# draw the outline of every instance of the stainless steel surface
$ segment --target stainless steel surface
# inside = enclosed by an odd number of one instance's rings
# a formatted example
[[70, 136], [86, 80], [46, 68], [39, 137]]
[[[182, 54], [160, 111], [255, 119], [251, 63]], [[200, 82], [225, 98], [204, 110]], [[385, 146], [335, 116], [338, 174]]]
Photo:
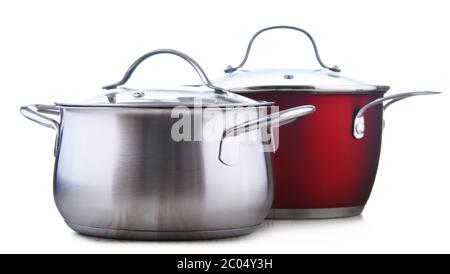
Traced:
[[75, 225], [76, 224], [67, 223], [68, 226], [78, 233], [86, 235], [107, 238], [116, 238], [132, 240], [200, 240], [215, 239], [240, 236], [248, 234], [257, 229], [260, 225], [257, 225], [250, 227], [221, 230], [199, 231], [154, 231], [122, 230], [107, 229]]
[[220, 93], [226, 91], [220, 87], [216, 86], [209, 80], [201, 66], [192, 58], [186, 54], [182, 52], [176, 50], [170, 49], [157, 49], [159, 50], [154, 50], [145, 54], [137, 59], [128, 69], [122, 79], [118, 82], [114, 84], [104, 86], [103, 88], [108, 90], [117, 88], [117, 87], [125, 84], [129, 79], [133, 73], [136, 68], [144, 61], [149, 58], [156, 55], [163, 54], [168, 54], [177, 56], [183, 59], [191, 65], [195, 70], [200, 77], [204, 85]]
[[351, 207], [329, 208], [322, 208], [300, 209], [271, 209], [270, 214], [265, 218], [270, 219], [315, 219], [336, 218], [356, 216], [361, 214], [363, 210], [365, 205], [360, 206]]
[[[240, 229], [257, 225], [265, 218], [272, 204], [273, 192], [270, 155], [262, 152], [261, 141], [235, 143], [239, 148], [239, 164], [231, 166], [223, 165], [217, 158], [220, 140], [225, 129], [235, 126], [234, 119], [224, 119], [229, 123], [222, 127], [216, 127], [224, 122], [221, 115], [204, 115], [200, 112], [193, 112], [193, 120], [202, 118], [203, 128], [214, 128], [215, 140], [174, 142], [171, 137], [171, 129], [176, 120], [171, 118], [171, 108], [101, 108], [63, 107], [61, 111], [60, 148], [56, 155], [54, 179], [54, 195], [56, 204], [65, 221], [81, 233], [100, 235], [108, 230], [145, 231], [163, 232], [157, 236], [153, 233], [136, 233], [152, 237], [173, 238], [164, 232], [205, 231], [221, 230], [221, 233], [206, 233], [210, 235], [234, 236]], [[255, 119], [260, 115], [256, 108], [233, 108], [224, 114], [234, 116], [239, 112], [247, 112], [245, 116]], [[224, 112], [221, 108], [214, 109], [206, 108], [203, 112]], [[190, 234], [194, 238], [204, 233]], [[96, 232], [85, 227], [97, 228]], [[193, 132], [199, 129], [192, 125]]]
[[300, 28], [292, 26], [287, 26], [281, 25], [279, 26], [273, 26], [262, 29], [255, 33], [251, 39], [247, 47], [247, 49], [245, 55], [243, 59], [239, 65], [235, 67], [229, 66], [225, 69], [225, 73], [231, 73], [237, 70], [238, 69], [243, 67], [247, 60], [253, 43], [256, 38], [257, 37], [262, 33], [270, 30], [279, 29], [286, 29], [298, 31], [304, 34], [308, 37], [311, 42], [314, 49], [315, 55], [317, 60], [321, 67], [322, 67], [335, 72], [340, 72], [340, 70], [338, 66], [329, 67], [324, 64], [321, 59], [318, 51], [317, 46], [312, 36], [306, 31]]
[[360, 109], [356, 115], [354, 119], [353, 128], [353, 134], [355, 138], [360, 139], [364, 137], [365, 126], [364, 113], [370, 108], [376, 105], [384, 103], [386, 101], [390, 101], [383, 106], [384, 110], [393, 103], [411, 97], [421, 95], [431, 95], [440, 94], [440, 92], [428, 91], [421, 91], [419, 92], [413, 92], [397, 94], [377, 99], [367, 104]]

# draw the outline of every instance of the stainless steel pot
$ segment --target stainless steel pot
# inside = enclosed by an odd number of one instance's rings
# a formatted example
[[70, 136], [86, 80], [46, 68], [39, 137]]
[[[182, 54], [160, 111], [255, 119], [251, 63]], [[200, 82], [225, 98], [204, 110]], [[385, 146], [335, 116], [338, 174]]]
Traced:
[[[267, 109], [272, 103], [256, 101], [231, 93], [211, 83], [200, 66], [190, 57], [178, 51], [163, 49], [153, 51], [139, 58], [129, 69], [122, 80], [116, 84], [104, 87], [107, 93], [82, 103], [56, 103], [52, 105], [29, 105], [21, 108], [22, 114], [33, 121], [56, 130], [54, 185], [54, 196], [57, 207], [67, 224], [79, 233], [103, 237], [137, 239], [202, 239], [235, 236], [252, 232], [265, 217], [271, 208], [273, 196], [272, 176], [270, 156], [264, 152], [264, 143], [261, 138], [265, 129], [273, 128], [314, 112], [315, 108], [309, 105], [297, 107], [278, 113], [267, 115]], [[118, 87], [126, 83], [137, 66], [146, 59], [157, 54], [171, 54], [183, 58], [197, 71], [208, 90], [184, 86], [178, 90], [138, 90]], [[180, 112], [184, 119], [201, 122], [200, 126], [193, 123], [187, 127], [195, 134], [207, 129], [211, 138], [199, 140], [174, 139]], [[238, 139], [239, 133], [256, 134], [257, 139], [251, 140]], [[241, 123], [234, 118], [242, 113], [247, 120]], [[231, 154], [236, 161], [228, 161], [224, 154]], [[60, 118], [59, 122], [47, 115], [54, 115]], [[200, 98], [202, 107], [195, 105]]]

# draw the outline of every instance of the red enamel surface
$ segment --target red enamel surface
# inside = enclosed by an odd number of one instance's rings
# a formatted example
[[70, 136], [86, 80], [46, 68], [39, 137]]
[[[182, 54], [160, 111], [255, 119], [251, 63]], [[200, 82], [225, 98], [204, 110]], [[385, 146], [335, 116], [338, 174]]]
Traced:
[[275, 102], [281, 110], [305, 104], [310, 104], [316, 106], [316, 112], [280, 128], [279, 139], [279, 148], [273, 156], [275, 189], [275, 196], [273, 208], [323, 208], [346, 207], [364, 205], [368, 199], [375, 179], [380, 153], [382, 130], [382, 105], [374, 106], [365, 113], [365, 136], [361, 139], [353, 138], [353, 119], [360, 108], [371, 101], [382, 96], [374, 94], [362, 95], [341, 95], [323, 94], [319, 95], [282, 92], [271, 92], [273, 93], [244, 94], [250, 98]]

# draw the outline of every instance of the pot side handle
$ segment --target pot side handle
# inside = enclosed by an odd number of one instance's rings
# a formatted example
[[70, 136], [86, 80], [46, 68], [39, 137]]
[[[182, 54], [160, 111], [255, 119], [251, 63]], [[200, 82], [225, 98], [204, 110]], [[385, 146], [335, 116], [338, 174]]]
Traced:
[[43, 114], [43, 113], [53, 115], [60, 116], [60, 110], [58, 106], [53, 105], [31, 104], [33, 105], [22, 106], [20, 109], [21, 114], [28, 119], [36, 123], [49, 128], [56, 130], [56, 137], [54, 151], [54, 155], [56, 156], [58, 149], [60, 123], [55, 120]]
[[59, 130], [59, 123], [55, 120], [42, 114], [45, 113], [55, 115], [59, 115], [60, 113], [58, 107], [54, 106], [38, 104], [31, 104], [33, 105], [22, 106], [20, 109], [21, 114], [28, 119], [43, 126], [57, 130]]
[[390, 101], [383, 106], [383, 111], [387, 109], [387, 107], [394, 103], [404, 99], [409, 98], [414, 96], [425, 95], [432, 95], [439, 94], [442, 92], [426, 91], [420, 91], [418, 92], [413, 92], [397, 94], [377, 99], [367, 104], [360, 109], [356, 115], [354, 119], [353, 128], [353, 136], [357, 139], [361, 139], [364, 137], [365, 127], [364, 113], [370, 108], [376, 105], [381, 104], [386, 101]]
[[239, 125], [233, 127], [229, 129], [225, 130], [223, 135], [222, 140], [228, 137], [232, 136], [236, 136], [242, 133], [248, 132], [254, 130], [267, 127], [276, 128], [284, 125], [294, 121], [301, 116], [305, 116], [311, 114], [316, 110], [314, 106], [310, 105], [304, 105], [288, 109], [268, 115], [264, 117], [248, 121]]
[[243, 133], [249, 132], [254, 130], [268, 127], [272, 128], [276, 128], [290, 123], [303, 116], [309, 115], [315, 112], [316, 108], [311, 105], [304, 105], [288, 109], [265, 116], [261, 118], [254, 119], [228, 129], [224, 131], [220, 142], [219, 153], [219, 161], [226, 165], [230, 165], [223, 158], [223, 143], [226, 138], [236, 136]]

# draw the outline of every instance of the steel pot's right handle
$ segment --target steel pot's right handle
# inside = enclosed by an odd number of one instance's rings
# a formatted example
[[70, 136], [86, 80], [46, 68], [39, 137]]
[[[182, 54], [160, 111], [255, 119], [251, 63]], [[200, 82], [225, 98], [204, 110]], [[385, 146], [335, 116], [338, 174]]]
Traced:
[[273, 113], [264, 117], [248, 121], [242, 124], [238, 125], [226, 130], [223, 134], [222, 140], [227, 137], [234, 136], [247, 132], [261, 128], [269, 127], [274, 128], [279, 127], [294, 121], [298, 118], [304, 116], [311, 114], [317, 109], [311, 105], [304, 105], [288, 109], [275, 113]]
[[229, 165], [225, 159], [223, 159], [223, 142], [226, 138], [239, 135], [240, 134], [252, 131], [257, 129], [270, 127], [271, 128], [276, 128], [290, 123], [303, 116], [309, 115], [315, 112], [316, 108], [311, 105], [304, 105], [288, 109], [259, 118], [247, 121], [241, 124], [228, 129], [224, 131], [220, 142], [219, 153], [219, 159], [224, 165]]
[[418, 91], [420, 92], [415, 92], [403, 93], [389, 96], [377, 99], [367, 104], [360, 109], [356, 115], [354, 119], [353, 128], [353, 134], [356, 139], [360, 139], [364, 137], [365, 127], [364, 113], [370, 108], [376, 105], [381, 104], [385, 101], [390, 101], [383, 106], [383, 112], [389, 106], [394, 103], [407, 98], [420, 95], [432, 95], [439, 94], [442, 92], [426, 91]]
[[244, 66], [249, 56], [252, 45], [257, 36], [258, 36], [262, 33], [270, 30], [279, 29], [285, 29], [294, 30], [300, 32], [304, 34], [308, 37], [311, 42], [314, 49], [315, 55], [318, 62], [322, 67], [330, 70], [335, 72], [339, 72], [341, 71], [338, 66], [329, 67], [324, 64], [320, 58], [317, 46], [312, 36], [305, 30], [297, 27], [284, 25], [279, 25], [277, 26], [273, 26], [262, 29], [255, 33], [251, 39], [250, 40], [244, 57], [240, 64], [238, 66], [234, 67], [230, 65], [223, 71], [226, 73], [231, 73]]

